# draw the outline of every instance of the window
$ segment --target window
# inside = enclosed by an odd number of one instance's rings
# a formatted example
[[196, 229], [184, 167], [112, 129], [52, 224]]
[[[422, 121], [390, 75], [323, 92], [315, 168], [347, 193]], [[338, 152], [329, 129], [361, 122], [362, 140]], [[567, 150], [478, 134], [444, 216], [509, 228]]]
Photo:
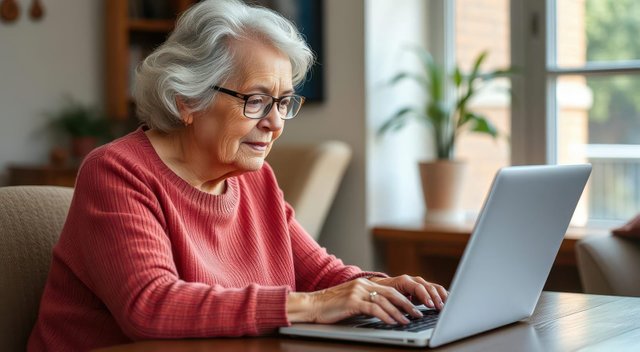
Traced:
[[640, 42], [634, 39], [640, 27], [640, 2], [632, 0], [552, 0], [536, 2], [512, 0], [512, 31], [520, 31], [512, 43], [514, 64], [525, 68], [520, 82], [514, 82], [514, 95], [523, 97], [523, 104], [513, 109], [514, 163], [572, 163], [589, 162], [593, 164], [593, 174], [574, 217], [574, 224], [584, 224], [627, 220], [640, 209], [640, 98], [637, 93], [640, 89]]
[[[456, 157], [468, 161], [469, 167], [463, 198], [463, 207], [469, 211], [479, 212], [497, 169], [510, 164], [510, 145], [509, 141], [511, 118], [510, 96], [508, 92], [511, 82], [507, 79], [495, 80], [480, 92], [470, 107], [474, 110], [483, 114], [495, 124], [501, 135], [495, 140], [486, 135], [466, 133], [460, 137], [457, 147]], [[510, 43], [509, 0], [456, 0], [454, 12], [455, 19], [453, 45], [455, 60], [464, 72], [469, 72], [476, 57], [481, 53], [486, 51], [488, 55], [482, 68], [486, 71], [510, 67]]]

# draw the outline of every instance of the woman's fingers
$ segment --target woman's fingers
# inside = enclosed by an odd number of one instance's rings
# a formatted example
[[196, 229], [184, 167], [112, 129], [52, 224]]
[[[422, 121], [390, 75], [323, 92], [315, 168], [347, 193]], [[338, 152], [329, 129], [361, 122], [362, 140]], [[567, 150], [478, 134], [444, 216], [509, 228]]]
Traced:
[[436, 288], [437, 292], [444, 302], [448, 296], [448, 292], [443, 286], [433, 283], [428, 282], [421, 277], [415, 277], [416, 281], [417, 281], [423, 285], [430, 285]]
[[377, 294], [368, 302], [365, 304], [371, 304], [376, 306], [383, 310], [387, 316], [392, 319], [389, 321], [382, 318], [384, 317], [376, 316], [388, 324], [396, 324], [394, 323], [408, 324], [409, 321], [400, 310], [389, 301], [385, 296], [381, 294]]
[[[409, 299], [395, 289], [391, 287], [387, 288], [388, 294], [384, 296], [390, 303], [395, 308], [399, 308], [406, 312], [415, 318], [421, 318], [422, 314]], [[407, 323], [410, 321], [408, 320], [401, 322]]]
[[395, 289], [391, 287], [380, 286], [383, 293], [384, 291], [384, 297], [395, 307], [399, 307], [407, 313], [416, 318], [422, 317], [422, 313], [416, 309], [413, 303], [401, 293]]
[[368, 316], [373, 316], [388, 324], [397, 324], [397, 320], [396, 320], [377, 303], [367, 302], [363, 302], [361, 310], [363, 314], [370, 315]]
[[444, 303], [438, 292], [434, 286], [432, 285], [428, 285], [427, 287], [427, 291], [431, 297], [434, 303], [436, 308], [440, 310], [444, 307]]
[[419, 276], [413, 277], [406, 275], [396, 277], [376, 280], [376, 283], [387, 286], [394, 287], [399, 291], [405, 294], [411, 295], [421, 303], [426, 305], [427, 307], [441, 309], [443, 308], [448, 294], [446, 290], [442, 286], [428, 282]]
[[429, 307], [442, 309], [447, 293], [442, 286], [430, 283], [419, 277], [410, 277], [405, 275], [400, 277], [379, 279], [374, 282], [366, 279], [357, 279], [313, 294], [314, 300], [312, 306], [315, 313], [314, 321], [324, 323], [330, 323], [341, 320], [349, 316], [360, 314], [366, 314], [377, 317], [384, 322], [390, 324], [398, 323], [403, 324], [409, 323], [405, 312], [418, 319], [422, 314], [405, 295], [409, 294]]
[[433, 301], [425, 285], [416, 282], [415, 284], [415, 288], [412, 294], [411, 294], [416, 301], [425, 305], [430, 308], [435, 308], [434, 302]]
[[[402, 294], [392, 287], [374, 283], [367, 280], [368, 281], [360, 283], [365, 291], [366, 293], [364, 299], [366, 303], [379, 306], [393, 321], [385, 320], [386, 316], [373, 315], [388, 323], [396, 323], [407, 324], [411, 321], [404, 315], [404, 311], [416, 318], [422, 317], [422, 313]], [[370, 310], [372, 308], [368, 305], [364, 305], [369, 307]]]
[[448, 295], [447, 291], [441, 286], [436, 284], [430, 283], [420, 277], [413, 278], [422, 286], [424, 287], [426, 291], [429, 296], [425, 301], [425, 305], [432, 307], [434, 306], [438, 309], [442, 309]]
[[448, 292], [445, 288], [440, 285], [435, 284], [434, 286], [435, 286], [441, 297], [445, 302], [448, 297]]

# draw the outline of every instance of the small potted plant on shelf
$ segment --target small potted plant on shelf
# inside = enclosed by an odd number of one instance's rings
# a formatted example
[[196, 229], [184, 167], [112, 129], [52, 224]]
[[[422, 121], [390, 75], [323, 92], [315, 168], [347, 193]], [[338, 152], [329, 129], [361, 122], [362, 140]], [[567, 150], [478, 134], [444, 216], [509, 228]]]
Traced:
[[[425, 124], [432, 133], [436, 160], [419, 163], [423, 192], [427, 209], [426, 220], [433, 221], [453, 222], [462, 220], [463, 214], [460, 208], [461, 192], [466, 166], [466, 162], [455, 159], [455, 148], [457, 140], [461, 133], [470, 132], [483, 134], [495, 138], [500, 134], [492, 122], [485, 116], [471, 110], [469, 103], [488, 83], [496, 78], [511, 76], [513, 69], [496, 70], [484, 73], [479, 70], [487, 56], [487, 52], [483, 52], [475, 58], [471, 71], [464, 74], [457, 64], [452, 72], [448, 72], [435, 62], [429, 52], [419, 46], [410, 49], [418, 55], [423, 69], [422, 73], [400, 72], [390, 80], [391, 85], [408, 80], [416, 81], [425, 92], [426, 101], [424, 106], [411, 106], [403, 107], [390, 117], [377, 131], [380, 136], [403, 128], [410, 119], [416, 119]], [[452, 87], [453, 96], [449, 98], [445, 91]]]
[[76, 160], [80, 161], [103, 140], [110, 138], [109, 125], [108, 121], [104, 115], [96, 108], [92, 106], [83, 104], [71, 98], [66, 98], [64, 104], [59, 110], [45, 114], [50, 120], [51, 126], [54, 130], [63, 134], [70, 138], [70, 144], [71, 154]]

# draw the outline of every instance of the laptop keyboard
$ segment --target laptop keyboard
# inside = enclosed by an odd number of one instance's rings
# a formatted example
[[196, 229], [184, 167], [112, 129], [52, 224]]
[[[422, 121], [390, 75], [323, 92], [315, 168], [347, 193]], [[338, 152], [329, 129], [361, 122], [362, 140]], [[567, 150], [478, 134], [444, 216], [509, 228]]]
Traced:
[[410, 320], [410, 324], [402, 325], [401, 324], [395, 325], [387, 324], [381, 321], [362, 324], [355, 327], [360, 328], [371, 328], [375, 329], [399, 331], [419, 332], [433, 328], [436, 324], [439, 317], [439, 311], [435, 310], [421, 310], [423, 317], [417, 318], [404, 314]]

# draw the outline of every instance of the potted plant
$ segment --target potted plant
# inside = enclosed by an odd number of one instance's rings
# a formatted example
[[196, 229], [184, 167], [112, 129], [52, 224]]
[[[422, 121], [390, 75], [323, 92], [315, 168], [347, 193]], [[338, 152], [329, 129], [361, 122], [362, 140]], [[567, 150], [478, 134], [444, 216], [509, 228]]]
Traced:
[[[494, 78], [509, 76], [513, 71], [509, 69], [496, 70], [482, 74], [480, 70], [488, 52], [482, 52], [475, 59], [470, 73], [463, 73], [457, 64], [451, 72], [447, 72], [439, 65], [435, 63], [429, 52], [422, 48], [411, 48], [419, 57], [423, 69], [422, 73], [400, 72], [390, 80], [391, 85], [408, 80], [416, 82], [424, 89], [426, 101], [424, 106], [411, 106], [403, 107], [390, 117], [378, 130], [379, 136], [397, 130], [405, 126], [409, 119], [416, 119], [426, 125], [433, 135], [433, 146], [436, 153], [436, 160], [428, 162], [421, 162], [419, 166], [427, 212], [426, 220], [439, 221], [459, 221], [463, 216], [460, 205], [462, 185], [466, 167], [466, 162], [455, 159], [455, 148], [457, 139], [461, 133], [468, 132], [484, 134], [493, 138], [498, 137], [498, 131], [491, 121], [481, 114], [471, 110], [468, 103]], [[446, 91], [452, 87], [453, 96], [448, 98]]]
[[85, 105], [70, 98], [66, 98], [64, 104], [59, 110], [46, 114], [50, 121], [52, 127], [57, 131], [69, 137], [71, 145], [71, 155], [80, 161], [93, 149], [94, 149], [100, 140], [110, 137], [108, 121], [98, 109], [89, 105]]

